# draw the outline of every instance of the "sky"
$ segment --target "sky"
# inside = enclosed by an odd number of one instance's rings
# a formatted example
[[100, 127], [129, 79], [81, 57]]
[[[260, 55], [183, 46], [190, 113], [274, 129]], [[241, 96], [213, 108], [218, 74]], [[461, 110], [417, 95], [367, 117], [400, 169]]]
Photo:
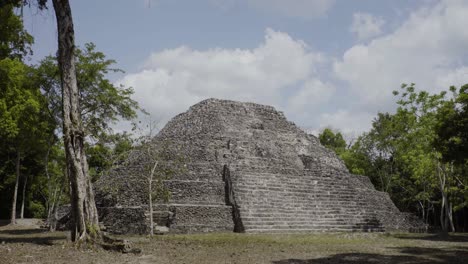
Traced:
[[[464, 0], [352, 0], [93, 0], [71, 0], [77, 45], [82, 46], [88, 42], [94, 42], [98, 49], [114, 60], [125, 73], [108, 76], [114, 83], [134, 87], [134, 98], [151, 115], [140, 117], [143, 123], [153, 120], [162, 125], [177, 114], [186, 111], [191, 105], [208, 98], [215, 98], [268, 104], [285, 113], [286, 117], [300, 127], [315, 134], [327, 127], [343, 132], [350, 139], [369, 129], [378, 112], [393, 112], [396, 108], [396, 99], [391, 92], [404, 83], [415, 83], [417, 88], [435, 93], [468, 82], [468, 1]], [[55, 16], [52, 8], [44, 12], [39, 12], [33, 8], [25, 11], [25, 27], [35, 38], [34, 53], [30, 62], [34, 64], [47, 55], [57, 53]], [[127, 123], [118, 123], [115, 129], [124, 130], [129, 128]]]

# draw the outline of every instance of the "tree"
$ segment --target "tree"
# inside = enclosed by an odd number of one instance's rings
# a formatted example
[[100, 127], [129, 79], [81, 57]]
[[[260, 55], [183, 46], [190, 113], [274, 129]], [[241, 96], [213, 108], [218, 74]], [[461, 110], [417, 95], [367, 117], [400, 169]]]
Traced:
[[147, 139], [142, 141], [140, 146], [138, 146], [137, 150], [147, 157], [145, 164], [146, 177], [143, 178], [148, 187], [148, 202], [150, 226], [149, 235], [154, 236], [154, 225], [153, 204], [156, 199], [166, 203], [170, 198], [171, 193], [164, 184], [165, 181], [170, 179], [173, 175], [186, 173], [186, 168], [184, 164], [184, 159], [180, 154], [180, 149], [167, 140], [152, 141], [152, 137], [147, 137]]
[[359, 137], [354, 143], [347, 146], [346, 142], [341, 134], [338, 130], [335, 134], [330, 128], [325, 128], [319, 135], [320, 143], [329, 149], [334, 151], [344, 162], [349, 171], [354, 174], [364, 175], [368, 175], [370, 165], [367, 153], [364, 142], [365, 137], [363, 136]]
[[[47, 108], [42, 94], [31, 80], [34, 73], [34, 69], [25, 65], [21, 60], [26, 56], [32, 53], [31, 46], [33, 39], [24, 29], [21, 16], [14, 13], [22, 6], [23, 1], [17, 0], [5, 0], [0, 2], [0, 51], [0, 58], [2, 70], [0, 84], [2, 91], [0, 96], [1, 106], [0, 116], [2, 129], [0, 133], [2, 136], [0, 141], [2, 145], [0, 149], [1, 155], [4, 161], [0, 170], [0, 176], [5, 182], [4, 190], [0, 199], [5, 198], [5, 194], [13, 196], [11, 219], [15, 223], [16, 213], [16, 203], [19, 184], [22, 183], [22, 194], [20, 216], [23, 217], [26, 209], [26, 200], [31, 196], [25, 192], [35, 180], [35, 176], [40, 174], [37, 158], [43, 154], [44, 146], [44, 137], [51, 132], [50, 128], [53, 126], [44, 114]], [[9, 184], [13, 174], [15, 175], [14, 186], [10, 191]], [[11, 163], [13, 154], [15, 161]]]
[[[110, 126], [112, 124], [120, 118], [126, 120], [134, 119], [140, 109], [137, 102], [130, 98], [134, 90], [130, 87], [119, 86], [114, 84], [105, 77], [110, 72], [123, 72], [122, 70], [113, 68], [114, 60], [107, 59], [104, 53], [96, 50], [96, 46], [92, 43], [86, 43], [83, 49], [75, 48], [75, 60], [77, 84], [79, 91], [79, 112], [82, 119], [83, 129], [86, 137], [90, 138], [94, 141], [104, 140], [105, 142], [111, 139], [112, 130]], [[62, 122], [60, 113], [62, 96], [60, 74], [57, 58], [52, 56], [48, 56], [40, 62], [35, 79], [49, 99], [49, 106], [51, 110], [51, 115], [55, 115], [58, 123]]]
[[[57, 19], [59, 48], [58, 57], [58, 63], [52, 63], [52, 71], [55, 75], [50, 78], [30, 78], [34, 75], [28, 75], [28, 80], [34, 79], [43, 90], [49, 109], [49, 118], [57, 124], [63, 123], [63, 131], [55, 131], [62, 134], [64, 138], [64, 146], [67, 168], [65, 173], [69, 175], [73, 208], [74, 226], [72, 233], [72, 239], [77, 242], [85, 242], [91, 239], [100, 240], [101, 236], [99, 230], [92, 188], [89, 175], [85, 152], [85, 137], [89, 135], [95, 139], [108, 138], [109, 126], [119, 115], [128, 119], [136, 116], [135, 109], [137, 103], [129, 98], [133, 92], [130, 88], [116, 87], [103, 76], [109, 71], [119, 71], [110, 68], [114, 61], [105, 59], [104, 54], [94, 51], [94, 44], [86, 44], [86, 51], [75, 50], [73, 26], [69, 2], [57, 0], [53, 4]], [[28, 45], [32, 39], [22, 28], [21, 20], [14, 20], [19, 16], [12, 16], [14, 8], [37, 1], [17, 0], [5, 0], [0, 3], [0, 9], [7, 5], [9, 13], [2, 13], [2, 18], [6, 17], [20, 26], [15, 28], [13, 22], [6, 27], [0, 27], [0, 30], [9, 30], [21, 33], [24, 37], [16, 39], [2, 33], [0, 40], [1, 47], [14, 57], [20, 57], [27, 54], [30, 50]], [[53, 208], [55, 198], [50, 199], [56, 191], [52, 191], [53, 174], [49, 169], [49, 154], [58, 142], [53, 132], [46, 142], [45, 172], [50, 188], [46, 191], [40, 191], [48, 195], [47, 204], [48, 209]], [[37, 0], [39, 10], [47, 8], [45, 0]], [[15, 45], [4, 46], [5, 39]], [[76, 55], [79, 61], [84, 63], [75, 64]], [[60, 86], [60, 92], [53, 89]], [[56, 81], [59, 74], [60, 82]], [[76, 76], [76, 70], [81, 74]], [[33, 76], [40, 77], [40, 73]], [[86, 87], [81, 90], [79, 86]], [[82, 115], [85, 122], [80, 119]], [[85, 106], [80, 108], [80, 103]]]
[[113, 168], [115, 164], [119, 164], [123, 162], [127, 157], [129, 153], [133, 148], [134, 140], [131, 134], [125, 133], [118, 133], [104, 136], [103, 138], [101, 134], [100, 140], [94, 144], [86, 144], [87, 154], [90, 170], [90, 176], [92, 177], [92, 181], [95, 182], [104, 173], [106, 173]]
[[[67, 170], [71, 188], [71, 209], [72, 221], [71, 240], [80, 245], [91, 243], [102, 244], [105, 248], [127, 252], [139, 253], [139, 249], [131, 249], [127, 241], [113, 239], [103, 236], [99, 226], [98, 216], [91, 179], [88, 172], [88, 165], [84, 148], [85, 144], [85, 132], [81, 118], [79, 105], [80, 91], [77, 84], [77, 78], [75, 64], [75, 54], [74, 31], [73, 23], [70, 5], [68, 0], [52, 0], [57, 21], [58, 33], [58, 62], [60, 71], [62, 91], [63, 127], [63, 133]], [[104, 237], [108, 241], [112, 242], [112, 245], [103, 244]]]
[[53, 4], [56, 16], [58, 31], [58, 59], [61, 76], [62, 93], [63, 123], [63, 134], [67, 168], [71, 189], [72, 226], [71, 235], [72, 241], [85, 243], [91, 240], [102, 240], [102, 234], [99, 227], [98, 216], [91, 180], [88, 173], [88, 166], [85, 153], [84, 146], [85, 135], [80, 115], [79, 100], [79, 96], [80, 92], [77, 85], [77, 81], [75, 65], [75, 56], [74, 29], [70, 5], [68, 0], [53, 0]]
[[335, 151], [338, 154], [343, 153], [346, 147], [346, 142], [343, 138], [342, 134], [339, 132], [334, 133], [330, 128], [325, 128], [319, 135], [319, 139], [321, 144], [330, 149]]
[[[468, 180], [466, 166], [466, 142], [468, 128], [467, 123], [467, 110], [466, 85], [458, 90], [452, 86], [452, 98], [446, 98], [447, 92], [432, 94], [425, 91], [417, 91], [414, 84], [409, 85], [403, 84], [400, 91], [395, 91], [393, 95], [398, 96], [397, 103], [398, 107], [394, 113], [379, 113], [372, 123], [372, 129], [362, 135], [350, 146], [337, 152], [352, 173], [368, 175], [378, 190], [388, 192], [394, 202], [401, 210], [418, 211], [426, 223], [439, 224], [445, 231], [455, 231], [457, 225], [454, 213], [460, 210], [466, 210], [468, 197]], [[336, 149], [334, 142], [335, 133], [328, 131], [320, 136], [323, 143]]]
[[[85, 145], [90, 171], [93, 181], [97, 180], [103, 171], [107, 171], [118, 156], [126, 152], [121, 148], [130, 148], [132, 144], [130, 134], [114, 134], [110, 125], [119, 119], [130, 120], [136, 118], [139, 107], [137, 102], [130, 98], [133, 93], [133, 88], [115, 85], [105, 77], [108, 72], [122, 72], [122, 70], [113, 68], [114, 60], [107, 59], [104, 53], [97, 51], [94, 43], [86, 43], [84, 49], [75, 49], [76, 61], [77, 84], [80, 92], [79, 96], [80, 114], [82, 118], [83, 129], [85, 134]], [[59, 68], [56, 57], [48, 56], [40, 62], [35, 75], [36, 82], [41, 88], [48, 99], [50, 117], [55, 119], [58, 124], [62, 124], [61, 109], [61, 88]]]
[[453, 94], [453, 99], [448, 101], [438, 110], [437, 117], [439, 121], [436, 128], [437, 136], [433, 146], [438, 149], [442, 154], [444, 161], [452, 161], [458, 164], [462, 164], [468, 165], [468, 84], [465, 84], [457, 91], [455, 87], [450, 88]]
[[[0, 84], [2, 84], [0, 92], [0, 134], [4, 141], [5, 146], [15, 153], [16, 157], [15, 162], [15, 169], [16, 179], [13, 193], [11, 217], [11, 223], [15, 225], [16, 219], [16, 204], [19, 184], [21, 177], [21, 162], [26, 155], [39, 148], [43, 143], [43, 139], [49, 130], [49, 123], [42, 113], [45, 108], [43, 97], [39, 90], [33, 86], [30, 80], [31, 73], [31, 69], [18, 60], [6, 58], [0, 61]], [[23, 211], [24, 209], [24, 198], [23, 200]]]
[[[435, 129], [438, 123], [437, 114], [438, 109], [445, 103], [446, 91], [432, 95], [425, 91], [416, 92], [414, 84], [408, 85], [402, 84], [402, 93], [398, 102], [400, 106], [397, 110], [396, 116], [404, 121], [408, 127], [407, 131], [401, 138], [398, 143], [398, 148], [400, 148], [401, 158], [415, 183], [423, 187], [423, 190], [430, 189], [433, 185], [438, 186], [441, 197], [440, 214], [440, 222], [444, 231], [455, 231], [453, 219], [453, 201], [450, 197], [454, 186], [453, 174], [449, 168], [450, 164], [443, 163], [439, 152], [432, 147], [436, 137]], [[393, 94], [399, 95], [398, 91]]]
[[21, 1], [13, 0], [2, 0], [0, 3], [0, 21], [2, 21], [0, 24], [0, 60], [6, 58], [12, 58], [21, 59], [26, 55], [31, 53], [31, 48], [30, 46], [33, 42], [33, 37], [24, 30], [23, 23], [20, 16], [16, 16], [14, 12], [15, 8], [21, 7]]
[[360, 175], [364, 175], [369, 177], [373, 175], [372, 162], [369, 147], [366, 141], [366, 134], [364, 134], [357, 138], [357, 139], [353, 144], [346, 148], [346, 150], [342, 152], [339, 156], [344, 162], [349, 171], [354, 174]]

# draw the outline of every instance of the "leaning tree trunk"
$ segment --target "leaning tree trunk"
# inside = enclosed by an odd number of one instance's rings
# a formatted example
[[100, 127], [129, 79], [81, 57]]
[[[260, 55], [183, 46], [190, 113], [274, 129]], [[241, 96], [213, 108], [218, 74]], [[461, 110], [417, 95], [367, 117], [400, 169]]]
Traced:
[[72, 227], [71, 234], [72, 241], [79, 242], [85, 242], [91, 239], [94, 240], [102, 238], [101, 232], [99, 228], [98, 216], [92, 186], [88, 172], [88, 166], [84, 149], [84, 135], [79, 108], [79, 94], [76, 76], [74, 51], [75, 47], [74, 40], [74, 30], [70, 5], [68, 0], [53, 0], [53, 4], [56, 16], [58, 31], [58, 59], [61, 75], [63, 114], [63, 132], [65, 151], [71, 189]]
[[20, 152], [21, 151], [17, 150], [16, 165], [16, 180], [14, 189], [14, 193], [12, 201], [12, 208], [11, 215], [10, 224], [16, 224], [16, 209], [18, 190], [20, 174], [20, 163], [21, 157]]
[[27, 184], [28, 178], [27, 174], [24, 178], [22, 193], [22, 200], [20, 212], [20, 219], [24, 219], [24, 209], [25, 205], [26, 191]]

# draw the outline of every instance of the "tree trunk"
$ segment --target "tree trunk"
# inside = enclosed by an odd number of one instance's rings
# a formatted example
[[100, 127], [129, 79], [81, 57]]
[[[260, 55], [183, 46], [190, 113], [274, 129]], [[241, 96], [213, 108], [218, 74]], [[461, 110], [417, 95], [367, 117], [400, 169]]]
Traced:
[[439, 161], [437, 162], [438, 168], [439, 186], [442, 198], [441, 209], [441, 222], [442, 230], [445, 232], [449, 231], [454, 232], [455, 230], [453, 222], [452, 206], [448, 198], [447, 191], [446, 193], [446, 188], [448, 189], [450, 186], [446, 187], [447, 180], [447, 172], [442, 166]]
[[24, 214], [25, 198], [26, 189], [28, 178], [27, 174], [24, 178], [24, 180], [22, 192], [22, 201], [20, 213], [20, 218], [23, 219], [24, 219]]
[[51, 143], [49, 139], [48, 143], [47, 150], [45, 157], [45, 162], [44, 167], [47, 180], [47, 193], [48, 191], [46, 205], [47, 212], [47, 216], [48, 222], [50, 219], [52, 210], [51, 205], [51, 195], [52, 189], [51, 184], [52, 186], [51, 179], [48, 168], [49, 168], [48, 163], [50, 152], [51, 147]]
[[451, 232], [455, 232], [455, 228], [453, 220], [453, 207], [451, 202], [448, 202], [447, 206], [446, 207], [448, 222]]
[[445, 178], [446, 177], [442, 178], [439, 170], [439, 176], [440, 184], [439, 186], [442, 198], [440, 212], [440, 221], [442, 229], [445, 232], [447, 232], [447, 225], [445, 211], [446, 213], [445, 209], [447, 201], [445, 193]]
[[12, 206], [11, 217], [10, 224], [16, 224], [16, 207], [18, 190], [20, 174], [20, 162], [21, 156], [19, 150], [17, 150], [16, 165], [16, 180], [14, 189], [14, 193], [13, 197]]
[[150, 180], [149, 187], [149, 209], [150, 227], [150, 236], [153, 236], [154, 234], [154, 224], [153, 213], [152, 196], [152, 184]]
[[81, 243], [91, 240], [102, 240], [102, 234], [99, 228], [98, 216], [92, 186], [88, 172], [88, 166], [84, 150], [84, 135], [79, 108], [79, 93], [76, 76], [74, 51], [75, 47], [74, 40], [74, 30], [70, 5], [68, 0], [53, 0], [53, 4], [56, 16], [58, 31], [58, 60], [61, 74], [63, 117], [63, 134], [66, 157], [66, 163], [68, 168], [71, 191], [72, 227], [71, 236], [72, 241]]
[[151, 170], [150, 174], [148, 178], [148, 191], [149, 197], [148, 195], [149, 201], [149, 208], [150, 226], [150, 236], [153, 236], [154, 234], [154, 227], [153, 208], [153, 194], [152, 185], [155, 171], [158, 165], [158, 162], [155, 162], [155, 163]]
[[[52, 232], [56, 230], [58, 218], [58, 206], [60, 205], [60, 201], [63, 191], [63, 190], [66, 183], [64, 180], [64, 183], [56, 188], [56, 190], [54, 193], [54, 198], [52, 206], [52, 211], [49, 222], [49, 231]], [[58, 187], [60, 189], [58, 195], [59, 196], [55, 195], [57, 190]]]
[[419, 205], [420, 205], [421, 211], [423, 222], [425, 221], [425, 216], [426, 218], [425, 212], [426, 214], [425, 209], [424, 202], [418, 201]]

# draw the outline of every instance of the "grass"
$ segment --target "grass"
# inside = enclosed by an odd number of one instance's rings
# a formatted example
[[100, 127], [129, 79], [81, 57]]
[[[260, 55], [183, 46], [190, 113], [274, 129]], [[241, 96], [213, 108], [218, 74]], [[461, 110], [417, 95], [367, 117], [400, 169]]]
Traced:
[[[339, 243], [344, 244], [349, 244], [364, 243], [370, 239], [374, 240], [383, 238], [382, 234], [354, 233], [328, 233], [306, 234], [301, 235], [295, 234], [272, 235], [266, 234], [250, 234], [228, 233], [211, 233], [207, 234], [199, 234], [160, 236], [155, 237], [154, 239], [164, 241], [180, 241], [193, 242], [218, 245], [221, 243], [238, 244], [236, 245], [249, 244], [267, 244], [290, 245], [324, 244], [335, 244]], [[388, 235], [386, 239], [388, 240]]]
[[1, 226], [0, 231], [0, 263], [187, 263], [266, 263], [273, 264], [360, 263], [468, 263], [468, 234], [452, 234], [448, 235], [434, 234], [378, 233], [330, 233], [282, 235], [222, 233], [174, 235], [155, 236], [151, 238], [144, 236], [125, 237], [133, 242], [134, 246], [142, 249], [142, 253], [137, 255], [128, 255], [96, 249], [83, 251], [75, 249], [67, 239], [67, 233], [63, 232], [48, 233], [36, 228]]

